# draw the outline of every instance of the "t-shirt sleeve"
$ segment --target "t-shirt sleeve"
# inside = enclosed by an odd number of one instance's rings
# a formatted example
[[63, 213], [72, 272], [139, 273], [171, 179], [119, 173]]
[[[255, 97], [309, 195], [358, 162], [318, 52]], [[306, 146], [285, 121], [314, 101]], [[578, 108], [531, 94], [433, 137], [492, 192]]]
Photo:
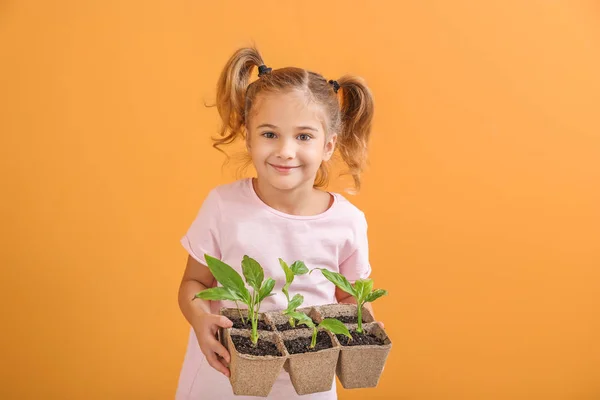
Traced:
[[367, 220], [361, 212], [361, 218], [357, 221], [357, 225], [355, 228], [355, 239], [353, 243], [353, 247], [349, 256], [344, 260], [342, 262], [339, 268], [342, 275], [343, 275], [351, 282], [361, 279], [365, 279], [369, 277], [371, 273], [371, 268], [369, 258], [369, 251], [367, 231]]
[[214, 188], [208, 195], [204, 201], [196, 217], [192, 223], [184, 237], [181, 239], [181, 243], [188, 253], [199, 262], [206, 265], [205, 254], [217, 258], [221, 258], [219, 234], [218, 230], [220, 217], [219, 200], [219, 196]]

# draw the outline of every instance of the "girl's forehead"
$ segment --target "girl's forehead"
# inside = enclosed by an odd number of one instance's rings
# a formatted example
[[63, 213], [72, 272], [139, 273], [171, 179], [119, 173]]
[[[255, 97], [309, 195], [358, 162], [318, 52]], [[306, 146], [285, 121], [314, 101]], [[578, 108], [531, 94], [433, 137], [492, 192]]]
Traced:
[[283, 93], [266, 93], [258, 95], [254, 103], [251, 118], [251, 123], [253, 127], [263, 124], [271, 124], [280, 127], [313, 126], [319, 130], [323, 129], [322, 124], [324, 116], [324, 112], [323, 107], [310, 100], [306, 93], [297, 90]]

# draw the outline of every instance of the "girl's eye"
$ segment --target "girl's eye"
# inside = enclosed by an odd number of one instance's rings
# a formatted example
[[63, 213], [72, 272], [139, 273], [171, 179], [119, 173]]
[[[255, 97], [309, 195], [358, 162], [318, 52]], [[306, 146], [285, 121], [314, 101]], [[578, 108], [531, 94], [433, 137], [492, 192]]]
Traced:
[[276, 137], [276, 135], [272, 132], [266, 132], [262, 134], [262, 136], [268, 139], [271, 139]]
[[299, 140], [304, 141], [308, 141], [313, 138], [310, 135], [306, 134], [300, 134], [298, 137]]

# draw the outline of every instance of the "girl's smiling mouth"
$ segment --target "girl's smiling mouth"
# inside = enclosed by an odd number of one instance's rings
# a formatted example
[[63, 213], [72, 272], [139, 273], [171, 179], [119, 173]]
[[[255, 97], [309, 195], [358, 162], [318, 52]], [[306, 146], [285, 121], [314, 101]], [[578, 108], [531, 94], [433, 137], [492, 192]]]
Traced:
[[299, 166], [289, 166], [277, 165], [269, 163], [267, 164], [269, 165], [277, 171], [283, 173], [289, 172], [293, 170], [294, 169], [299, 168]]

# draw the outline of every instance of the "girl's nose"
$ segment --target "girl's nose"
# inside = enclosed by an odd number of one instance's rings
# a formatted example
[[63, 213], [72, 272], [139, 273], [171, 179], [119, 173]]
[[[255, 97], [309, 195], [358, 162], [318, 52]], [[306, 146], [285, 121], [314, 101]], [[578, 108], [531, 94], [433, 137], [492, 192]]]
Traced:
[[280, 143], [277, 156], [280, 158], [285, 159], [290, 159], [294, 158], [295, 154], [295, 146], [293, 142], [294, 141], [286, 140], [281, 140]]

